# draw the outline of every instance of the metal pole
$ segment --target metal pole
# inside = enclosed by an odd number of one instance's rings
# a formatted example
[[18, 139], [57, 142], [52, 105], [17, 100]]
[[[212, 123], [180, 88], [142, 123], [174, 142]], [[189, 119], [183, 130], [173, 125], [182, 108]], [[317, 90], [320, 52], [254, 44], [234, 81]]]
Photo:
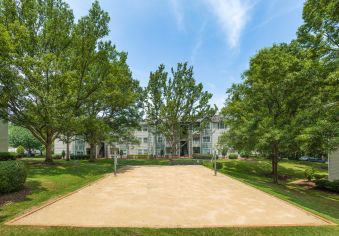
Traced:
[[114, 176], [118, 175], [117, 174], [117, 155], [114, 155]]
[[216, 159], [216, 152], [214, 152], [214, 173], [215, 177], [217, 174], [216, 161], [217, 157]]

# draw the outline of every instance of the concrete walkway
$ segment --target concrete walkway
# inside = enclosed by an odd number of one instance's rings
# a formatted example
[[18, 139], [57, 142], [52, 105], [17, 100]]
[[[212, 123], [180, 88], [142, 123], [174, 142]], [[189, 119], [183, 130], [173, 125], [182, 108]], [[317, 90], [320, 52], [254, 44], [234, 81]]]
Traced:
[[138, 167], [130, 167], [116, 177], [111, 175], [58, 201], [30, 214], [8, 223], [15, 225], [60, 226], [107, 227], [210, 227], [233, 226], [267, 226], [300, 225], [328, 225], [325, 221], [307, 212], [240, 182], [221, 174], [215, 177], [212, 171], [202, 166], [142, 166]]

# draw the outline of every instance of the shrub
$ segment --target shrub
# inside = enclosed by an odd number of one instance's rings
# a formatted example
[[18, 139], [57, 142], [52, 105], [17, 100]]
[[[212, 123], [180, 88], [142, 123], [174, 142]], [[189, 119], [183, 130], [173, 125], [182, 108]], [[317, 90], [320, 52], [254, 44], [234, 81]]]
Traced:
[[62, 158], [62, 154], [53, 154], [52, 157], [54, 159], [61, 159]]
[[230, 153], [232, 154], [229, 154], [228, 158], [231, 159], [237, 159], [238, 158], [238, 154], [234, 153]]
[[246, 151], [241, 151], [240, 154], [241, 157], [245, 158], [249, 158], [251, 155], [251, 153]]
[[317, 180], [325, 178], [327, 175], [325, 174], [314, 174], [314, 178]]
[[305, 177], [308, 181], [310, 181], [314, 178], [315, 172], [315, 170], [311, 167], [307, 167], [309, 168], [305, 169], [304, 173]]
[[210, 160], [214, 157], [213, 156], [212, 154], [193, 154], [192, 157], [193, 159], [197, 159]]
[[19, 146], [16, 148], [16, 152], [18, 155], [18, 157], [23, 157], [24, 155], [25, 150], [23, 146], [19, 145], [21, 146]]
[[202, 164], [198, 161], [200, 160], [186, 159], [171, 159], [170, 162], [171, 165], [197, 165]]
[[90, 159], [90, 156], [88, 155], [70, 155], [70, 159], [73, 160], [86, 160]]
[[339, 193], [339, 180], [331, 181], [330, 181], [326, 179], [317, 179], [316, 181], [315, 179], [316, 186], [322, 189], [324, 189], [334, 192]]
[[0, 161], [15, 160], [17, 156], [17, 154], [13, 152], [0, 152]]
[[131, 159], [147, 159], [151, 156], [147, 154], [130, 154], [126, 156], [128, 157], [126, 158]]
[[218, 170], [223, 168], [223, 163], [217, 162], [216, 163], [216, 169], [218, 169]]
[[62, 158], [65, 158], [66, 154], [64, 150], [63, 150], [61, 154]]
[[26, 180], [27, 174], [27, 172], [24, 163], [20, 161], [3, 161], [5, 162], [0, 162], [0, 193], [7, 193], [20, 189], [24, 184]]

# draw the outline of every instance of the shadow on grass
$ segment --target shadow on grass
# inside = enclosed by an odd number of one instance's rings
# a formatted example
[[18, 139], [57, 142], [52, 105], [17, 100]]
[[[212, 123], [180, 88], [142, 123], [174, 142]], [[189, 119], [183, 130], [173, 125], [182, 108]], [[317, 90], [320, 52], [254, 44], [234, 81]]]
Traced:
[[29, 202], [33, 199], [29, 196], [32, 194], [36, 194], [43, 191], [47, 191], [48, 190], [40, 185], [42, 184], [38, 181], [30, 180], [28, 180], [23, 188], [17, 191], [10, 193], [4, 194], [0, 196], [0, 222], [7, 220], [9, 216], [11, 216], [12, 215], [3, 214], [3, 207], [16, 203], [23, 202]]

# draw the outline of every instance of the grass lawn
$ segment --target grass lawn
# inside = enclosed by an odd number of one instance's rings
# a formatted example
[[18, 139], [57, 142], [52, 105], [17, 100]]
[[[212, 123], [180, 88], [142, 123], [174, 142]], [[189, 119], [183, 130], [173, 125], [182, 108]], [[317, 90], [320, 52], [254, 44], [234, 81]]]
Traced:
[[[339, 226], [312, 227], [267, 227], [245, 228], [179, 229], [156, 229], [122, 228], [85, 228], [63, 227], [39, 227], [17, 226], [7, 226], [3, 225], [4, 222], [50, 199], [66, 194], [102, 177], [103, 175], [112, 171], [112, 160], [100, 160], [94, 163], [90, 163], [87, 161], [72, 161], [68, 162], [57, 159], [55, 166], [46, 166], [41, 164], [42, 159], [25, 159], [28, 169], [28, 177], [26, 185], [29, 191], [26, 190], [27, 194], [23, 199], [19, 199], [15, 202], [2, 206], [0, 210], [0, 235], [200, 235], [296, 235], [339, 235]], [[339, 223], [339, 195], [331, 193], [309, 189], [292, 183], [295, 179], [303, 178], [303, 171], [308, 165], [312, 165], [317, 171], [317, 173], [326, 174], [326, 166], [320, 163], [288, 162], [280, 162], [279, 167], [279, 172], [290, 177], [285, 183], [278, 185], [272, 185], [269, 178], [264, 176], [270, 171], [270, 164], [266, 161], [243, 161], [231, 160], [229, 161], [220, 161], [225, 163], [221, 172], [238, 179], [264, 191], [297, 205], [334, 222]], [[125, 160], [120, 162], [120, 166], [129, 165], [169, 165], [174, 163], [168, 160]], [[188, 163], [187, 159], [180, 162]], [[206, 164], [210, 167], [210, 162]]]

